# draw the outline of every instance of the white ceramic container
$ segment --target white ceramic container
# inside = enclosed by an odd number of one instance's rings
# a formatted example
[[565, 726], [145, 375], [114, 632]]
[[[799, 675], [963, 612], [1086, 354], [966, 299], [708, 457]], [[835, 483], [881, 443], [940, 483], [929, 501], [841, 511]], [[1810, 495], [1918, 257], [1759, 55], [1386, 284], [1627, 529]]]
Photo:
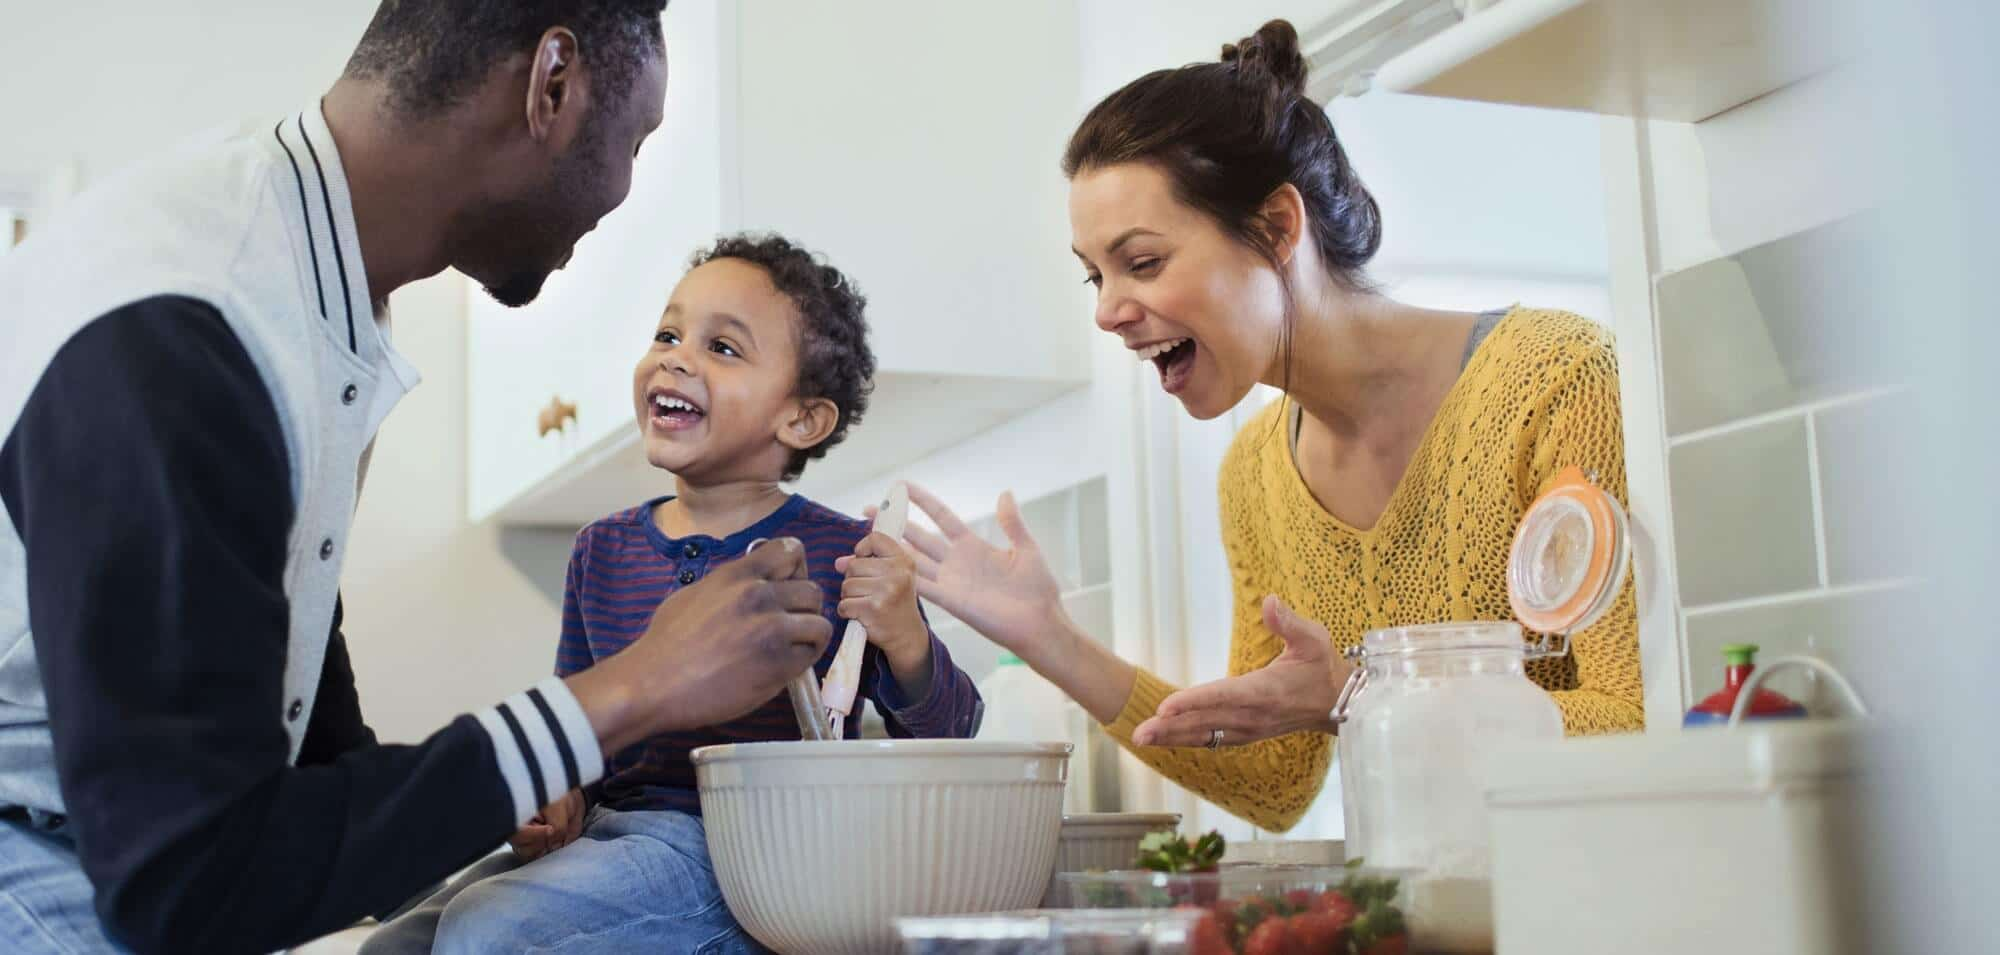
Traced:
[[1054, 869], [1070, 746], [1066, 744], [981, 742], [977, 740], [871, 740], [740, 744], [701, 748], [693, 753], [710, 852], [725, 900], [741, 925], [764, 945], [787, 955], [885, 955], [899, 951], [898, 917], [1005, 911], [1032, 907], [1043, 897]]

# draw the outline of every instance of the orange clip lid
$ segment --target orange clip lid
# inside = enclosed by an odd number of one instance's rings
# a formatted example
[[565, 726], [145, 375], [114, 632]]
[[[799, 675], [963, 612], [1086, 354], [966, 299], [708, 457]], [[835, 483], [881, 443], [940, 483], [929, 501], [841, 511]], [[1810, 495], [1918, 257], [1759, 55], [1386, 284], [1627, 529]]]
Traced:
[[1510, 555], [1508, 585], [1511, 606], [1518, 620], [1530, 631], [1566, 636], [1590, 627], [1608, 611], [1622, 585], [1630, 554], [1628, 518], [1622, 506], [1579, 467], [1568, 467], [1552, 477], [1539, 498], [1529, 507], [1518, 528]]

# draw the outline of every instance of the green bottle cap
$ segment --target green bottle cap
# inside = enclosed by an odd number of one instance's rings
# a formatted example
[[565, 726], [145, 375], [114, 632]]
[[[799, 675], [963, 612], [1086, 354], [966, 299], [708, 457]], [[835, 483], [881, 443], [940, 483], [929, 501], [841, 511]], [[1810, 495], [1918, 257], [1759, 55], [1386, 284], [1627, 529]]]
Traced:
[[1721, 648], [1726, 664], [1731, 666], [1754, 664], [1754, 659], [1759, 647], [1753, 644], [1729, 644]]

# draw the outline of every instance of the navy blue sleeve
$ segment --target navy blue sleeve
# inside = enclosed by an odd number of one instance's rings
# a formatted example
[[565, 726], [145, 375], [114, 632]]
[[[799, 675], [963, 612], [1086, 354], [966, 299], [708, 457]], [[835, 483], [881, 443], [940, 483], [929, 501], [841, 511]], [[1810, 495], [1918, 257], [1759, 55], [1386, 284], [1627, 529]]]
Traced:
[[376, 736], [366, 724], [360, 708], [355, 680], [342, 629], [345, 605], [337, 598], [325, 656], [315, 697], [315, 704], [296, 764], [303, 766], [319, 765], [331, 762], [340, 755], [376, 744]]
[[360, 719], [343, 641], [333, 641], [312, 728], [314, 765], [292, 767], [281, 721], [289, 610], [283, 580], [293, 508], [288, 454], [268, 390], [241, 344], [212, 305], [164, 296], [136, 303], [98, 318], [69, 341], [45, 371], [0, 451], [0, 494], [26, 547], [30, 624], [47, 700], [61, 790], [100, 917], [116, 939], [140, 951], [265, 952], [299, 943], [395, 905], [497, 845], [517, 823], [491, 736], [472, 716], [462, 716], [418, 746], [376, 746]]
[[[948, 650], [933, 630], [929, 635], [932, 666], [930, 691], [926, 699], [911, 700], [898, 684], [890, 667], [876, 647], [867, 647], [861, 681], [861, 693], [875, 703], [891, 736], [899, 738], [972, 738], [976, 735], [983, 718], [983, 700], [972, 679], [954, 663]], [[920, 606], [919, 611], [929, 629], [928, 620]]]

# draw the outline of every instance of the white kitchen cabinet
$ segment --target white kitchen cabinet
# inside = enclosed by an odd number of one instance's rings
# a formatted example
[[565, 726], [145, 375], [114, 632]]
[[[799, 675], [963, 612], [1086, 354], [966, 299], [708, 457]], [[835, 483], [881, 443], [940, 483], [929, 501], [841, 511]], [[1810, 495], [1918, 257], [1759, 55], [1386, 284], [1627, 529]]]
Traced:
[[[871, 413], [806, 479], [826, 481], [872, 474], [962, 440], [1087, 382], [1090, 316], [1068, 240], [1060, 150], [1076, 118], [1077, 18], [1072, 2], [1048, 2], [997, 7], [894, 0], [857, 6], [796, 0], [676, 0], [666, 14], [669, 72], [666, 119], [641, 152], [629, 200], [578, 246], [576, 257], [533, 305], [509, 311], [476, 294], [470, 318], [470, 510], [472, 518], [541, 524], [578, 524], [671, 488], [670, 478], [643, 465], [632, 407], [630, 374], [689, 255], [722, 232], [775, 229], [824, 254], [866, 293], [879, 384]], [[576, 422], [565, 434], [537, 435], [537, 415], [557, 397], [576, 405]]]

